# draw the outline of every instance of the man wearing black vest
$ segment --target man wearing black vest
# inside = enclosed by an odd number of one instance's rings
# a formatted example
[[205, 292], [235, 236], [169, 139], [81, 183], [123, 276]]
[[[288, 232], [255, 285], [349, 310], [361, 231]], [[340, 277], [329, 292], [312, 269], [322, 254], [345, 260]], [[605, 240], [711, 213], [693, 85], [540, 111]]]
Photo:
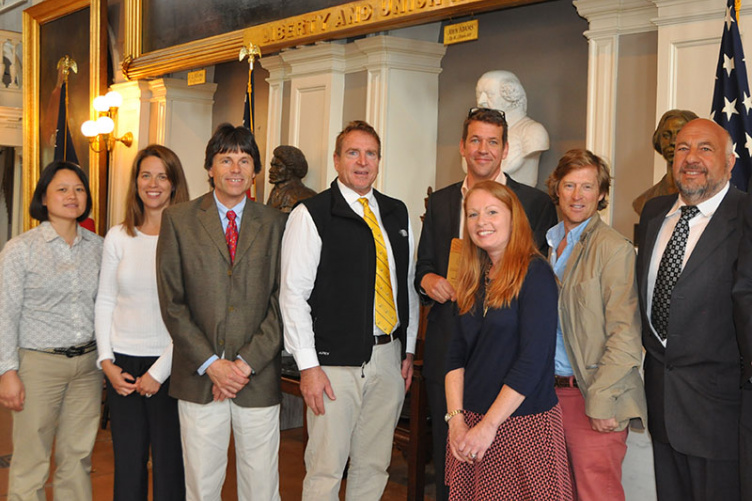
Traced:
[[411, 284], [414, 278], [413, 248], [414, 241], [406, 205], [371, 189], [379, 170], [380, 140], [374, 129], [363, 121], [350, 122], [337, 138], [333, 158], [338, 177], [328, 190], [302, 202], [290, 214], [282, 243], [280, 304], [283, 313], [285, 346], [295, 359], [301, 372], [301, 392], [308, 407], [307, 421], [309, 437], [305, 455], [306, 473], [302, 500], [337, 500], [343, 471], [349, 457], [350, 461], [346, 493], [346, 500], [379, 500], [387, 483], [393, 436], [406, 391], [410, 385], [418, 319], [418, 298]]
[[546, 231], [557, 224], [557, 212], [549, 196], [541, 191], [517, 182], [502, 171], [501, 166], [508, 153], [507, 124], [503, 112], [484, 108], [473, 108], [463, 124], [460, 152], [467, 164], [467, 176], [464, 180], [434, 192], [429, 199], [419, 244], [415, 285], [425, 303], [433, 305], [428, 315], [423, 372], [427, 385], [427, 392], [432, 419], [434, 465], [436, 473], [436, 501], [448, 500], [448, 492], [444, 483], [444, 462], [448, 427], [444, 419], [447, 412], [444, 384], [446, 353], [455, 320], [455, 290], [446, 278], [452, 239], [462, 237], [464, 213], [462, 206], [465, 192], [476, 183], [487, 180], [495, 180], [509, 187], [519, 198], [533, 230], [535, 242], [543, 254], [547, 254]]

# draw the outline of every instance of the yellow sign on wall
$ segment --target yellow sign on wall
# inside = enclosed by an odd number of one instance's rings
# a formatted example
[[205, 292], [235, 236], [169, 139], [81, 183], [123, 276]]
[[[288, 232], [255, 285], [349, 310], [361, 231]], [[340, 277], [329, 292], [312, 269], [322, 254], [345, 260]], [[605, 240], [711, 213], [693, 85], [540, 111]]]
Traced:
[[444, 45], [449, 45], [461, 42], [469, 41], [478, 39], [478, 19], [446, 26], [444, 28]]
[[204, 84], [206, 81], [206, 69], [201, 69], [203, 70], [192, 71], [187, 74], [187, 85], [190, 86]]

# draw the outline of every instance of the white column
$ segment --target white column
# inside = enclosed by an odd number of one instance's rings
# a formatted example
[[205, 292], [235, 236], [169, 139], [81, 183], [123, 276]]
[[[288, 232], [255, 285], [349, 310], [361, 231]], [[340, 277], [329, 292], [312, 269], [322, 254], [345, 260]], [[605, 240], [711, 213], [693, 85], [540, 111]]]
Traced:
[[[269, 71], [270, 76], [267, 80], [269, 86], [268, 99], [267, 126], [266, 148], [264, 154], [264, 166], [269, 166], [273, 156], [273, 151], [281, 142], [282, 132], [283, 100], [285, 80], [289, 69], [280, 56], [263, 57], [262, 67]], [[273, 186], [268, 180], [269, 176], [267, 174], [264, 178], [264, 196], [267, 200]], [[257, 200], [261, 203], [266, 203], [266, 200]]]
[[408, 207], [414, 231], [419, 234], [421, 225], [420, 217], [425, 211], [426, 188], [436, 182], [436, 151], [438, 120], [438, 78], [445, 49], [442, 44], [387, 36], [377, 36], [358, 40], [353, 43], [366, 56], [365, 65], [368, 73], [367, 90], [366, 120], [374, 126], [382, 139], [382, 158], [380, 175], [376, 182], [376, 188], [388, 195], [404, 201]]
[[[618, 118], [616, 114], [616, 95], [618, 87], [618, 67], [620, 35], [652, 31], [656, 29], [652, 21], [656, 14], [655, 6], [647, 0], [576, 0], [572, 3], [577, 7], [578, 13], [589, 22], [589, 30], [584, 33], [589, 42], [588, 99], [586, 147], [607, 160], [611, 164], [613, 177], [611, 201], [615, 184], [621, 175], [629, 175], [629, 165], [619, 165], [614, 162], [616, 139], [615, 132]], [[645, 431], [641, 433], [630, 433], [627, 441], [628, 447], [623, 467], [623, 484], [627, 500], [651, 501], [656, 499], [652, 455], [652, 448], [649, 434]], [[608, 223], [613, 219], [613, 204], [609, 204], [606, 214], [600, 214]]]
[[[619, 178], [618, 166], [613, 163], [616, 143], [616, 99], [618, 75], [619, 44], [621, 35], [655, 30], [655, 26], [651, 23], [651, 18], [656, 12], [655, 6], [647, 0], [575, 0], [573, 3], [582, 17], [588, 20], [589, 28], [584, 34], [588, 39], [589, 50], [586, 148], [605, 158], [612, 167], [612, 177]], [[610, 204], [605, 213], [601, 215], [606, 222], [611, 222], [612, 216], [613, 204]], [[614, 184], [609, 198], [613, 199]]]
[[130, 149], [118, 142], [111, 153], [110, 166], [108, 173], [108, 228], [123, 221], [125, 213], [125, 202], [132, 164], [138, 151], [150, 143], [149, 136], [150, 117], [149, 116], [151, 94], [147, 80], [140, 80], [114, 84], [111, 89], [120, 93], [123, 98], [123, 103], [118, 112], [116, 131], [119, 137], [130, 131], [133, 135], [133, 142]]
[[208, 177], [204, 166], [205, 148], [212, 134], [212, 110], [214, 102], [213, 97], [217, 87], [216, 83], [208, 83], [189, 87], [185, 80], [166, 78], [148, 82], [152, 94], [151, 105], [150, 141], [169, 147], [179, 156], [184, 169], [191, 198], [196, 198], [209, 190]]
[[308, 174], [304, 180], [306, 185], [319, 192], [325, 190], [336, 175], [332, 160], [336, 135], [340, 132], [342, 125], [343, 106], [345, 91], [345, 45], [338, 43], [321, 43], [312, 46], [308, 46], [282, 53], [281, 57], [289, 67], [290, 101], [288, 143], [302, 149], [308, 162]]

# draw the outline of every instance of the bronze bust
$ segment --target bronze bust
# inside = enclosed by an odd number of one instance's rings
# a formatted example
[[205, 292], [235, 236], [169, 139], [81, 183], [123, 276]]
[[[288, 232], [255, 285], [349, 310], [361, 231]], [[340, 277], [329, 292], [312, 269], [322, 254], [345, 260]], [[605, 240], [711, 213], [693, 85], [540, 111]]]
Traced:
[[690, 121], [699, 118], [694, 112], [687, 110], [672, 109], [663, 114], [653, 135], [653, 141], [654, 149], [663, 156], [666, 161], [667, 172], [659, 182], [647, 190], [633, 201], [633, 208], [640, 216], [646, 202], [655, 197], [677, 193], [672, 171], [676, 137], [683, 126]]
[[267, 205], [278, 209], [288, 214], [298, 201], [306, 199], [316, 195], [315, 191], [307, 187], [302, 183], [302, 179], [307, 174], [308, 166], [305, 156], [301, 150], [293, 146], [281, 145], [274, 149], [269, 172], [269, 182], [275, 185], [268, 198]]

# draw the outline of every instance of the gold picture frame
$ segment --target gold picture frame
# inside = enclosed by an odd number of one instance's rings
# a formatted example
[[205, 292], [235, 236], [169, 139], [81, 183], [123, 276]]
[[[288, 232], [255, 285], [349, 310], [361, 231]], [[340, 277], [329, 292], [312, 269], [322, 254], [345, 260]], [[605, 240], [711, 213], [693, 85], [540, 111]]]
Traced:
[[[79, 66], [86, 64], [89, 76], [87, 101], [74, 103], [78, 109], [84, 109], [89, 114], [91, 99], [106, 92], [107, 84], [106, 48], [107, 34], [106, 0], [47, 0], [23, 11], [23, 92], [24, 126], [22, 191], [24, 208], [28, 207], [41, 172], [42, 150], [40, 127], [43, 111], [40, 105], [41, 65], [49, 66], [58, 64], [54, 55], [42, 53], [41, 33], [45, 25], [63, 21], [67, 16], [78, 14], [85, 9], [89, 9], [88, 61], [77, 61]], [[96, 223], [98, 232], [103, 235], [106, 224], [106, 158], [104, 153], [96, 153], [88, 149], [88, 165], [81, 166], [88, 171], [92, 200], [91, 216]], [[24, 210], [23, 226], [26, 231], [37, 223], [31, 219], [28, 211]], [[71, 135], [80, 134], [80, 130], [71, 130]]]
[[[142, 53], [142, 0], [125, 0], [125, 44], [123, 67], [123, 74], [130, 80], [161, 76], [170, 73], [237, 60], [239, 50], [250, 42], [260, 47], [263, 53], [275, 52], [284, 48], [321, 41], [354, 36], [495, 10], [542, 2], [547, 0], [416, 0], [409, 2], [402, 0], [360, 0], [298, 16], [278, 20], [146, 53]], [[296, 34], [282, 38], [266, 35], [281, 31]], [[307, 32], [303, 26], [312, 27]], [[331, 23], [319, 22], [328, 19]]]

